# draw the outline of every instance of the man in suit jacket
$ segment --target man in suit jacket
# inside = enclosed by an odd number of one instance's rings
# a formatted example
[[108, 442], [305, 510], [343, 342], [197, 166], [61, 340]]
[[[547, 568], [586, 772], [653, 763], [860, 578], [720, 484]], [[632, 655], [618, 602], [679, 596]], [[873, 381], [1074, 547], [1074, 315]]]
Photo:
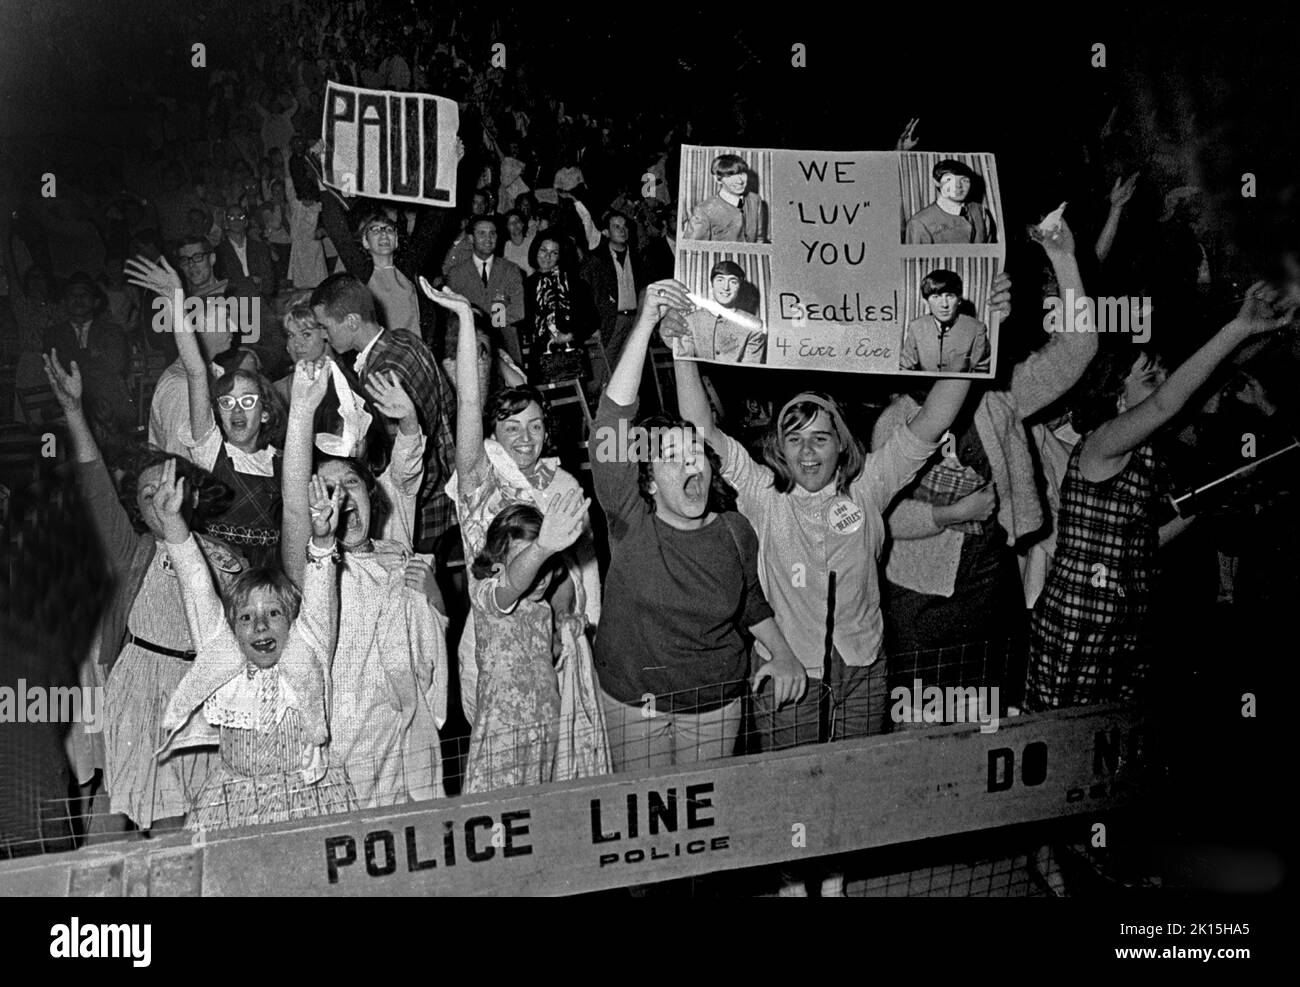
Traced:
[[491, 316], [492, 325], [498, 329], [502, 345], [518, 366], [524, 364], [518, 328], [525, 315], [523, 278], [521, 268], [504, 258], [495, 256], [498, 235], [495, 218], [486, 216], [474, 218], [470, 229], [473, 253], [471, 258], [451, 268], [446, 277], [447, 287], [464, 296], [474, 305]]
[[601, 336], [610, 363], [615, 365], [633, 325], [639, 291], [644, 287], [642, 263], [630, 248], [631, 222], [625, 214], [612, 210], [605, 215], [603, 235], [599, 244], [589, 255], [582, 268], [582, 276], [591, 288], [601, 323]]
[[75, 360], [83, 376], [89, 408], [102, 423], [115, 430], [128, 431], [135, 426], [135, 413], [125, 379], [130, 356], [125, 330], [103, 316], [108, 301], [98, 285], [85, 273], [77, 272], [66, 283], [61, 294], [65, 318], [48, 327], [44, 333], [43, 352], [56, 351], [60, 363], [66, 368]]
[[278, 287], [278, 273], [274, 259], [268, 246], [260, 241], [247, 237], [248, 219], [244, 206], [228, 205], [224, 215], [224, 237], [215, 248], [216, 260], [216, 276], [228, 280], [227, 297], [262, 298], [266, 303], [275, 297]]

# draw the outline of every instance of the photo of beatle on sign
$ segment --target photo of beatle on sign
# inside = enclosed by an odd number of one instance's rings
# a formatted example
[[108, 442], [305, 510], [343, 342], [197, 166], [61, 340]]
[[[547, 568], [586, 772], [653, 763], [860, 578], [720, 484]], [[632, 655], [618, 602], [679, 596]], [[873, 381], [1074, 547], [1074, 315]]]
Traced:
[[999, 180], [993, 155], [976, 153], [824, 152], [686, 145], [682, 148], [676, 277], [689, 288], [698, 310], [690, 315], [691, 336], [672, 341], [675, 358], [770, 367], [866, 373], [989, 378], [997, 371], [998, 316], [986, 310], [992, 282], [1005, 265]]

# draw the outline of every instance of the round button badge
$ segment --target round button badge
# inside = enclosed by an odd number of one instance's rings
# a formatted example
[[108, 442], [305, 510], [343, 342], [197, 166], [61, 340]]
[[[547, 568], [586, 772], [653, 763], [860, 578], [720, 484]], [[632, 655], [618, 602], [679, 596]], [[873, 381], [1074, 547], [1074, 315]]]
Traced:
[[828, 505], [826, 512], [826, 520], [830, 528], [838, 534], [849, 534], [858, 531], [864, 523], [864, 513], [862, 509], [846, 497], [838, 497]]

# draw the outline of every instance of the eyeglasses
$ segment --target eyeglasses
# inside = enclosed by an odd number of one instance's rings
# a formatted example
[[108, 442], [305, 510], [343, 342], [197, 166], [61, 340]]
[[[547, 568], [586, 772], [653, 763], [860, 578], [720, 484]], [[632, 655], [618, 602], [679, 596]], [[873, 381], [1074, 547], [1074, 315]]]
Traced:
[[252, 410], [258, 403], [260, 399], [260, 395], [256, 394], [247, 394], [237, 398], [232, 395], [228, 395], [222, 396], [217, 399], [217, 404], [220, 409], [224, 411], [232, 411], [237, 404], [242, 409], [246, 411]]
[[367, 228], [366, 235], [385, 233], [395, 235], [398, 231], [396, 227], [390, 224], [376, 224]]
[[226, 213], [226, 220], [238, 220], [247, 218], [247, 214], [243, 212], [237, 213]]
[[193, 266], [207, 260], [209, 254], [203, 253], [196, 253], [189, 255], [182, 255], [178, 256], [178, 261], [181, 266]]

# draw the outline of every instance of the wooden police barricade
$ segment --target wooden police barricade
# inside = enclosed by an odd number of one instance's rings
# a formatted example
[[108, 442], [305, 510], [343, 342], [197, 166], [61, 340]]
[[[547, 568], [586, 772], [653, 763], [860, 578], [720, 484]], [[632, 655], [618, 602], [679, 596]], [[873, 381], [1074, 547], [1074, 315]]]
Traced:
[[1097, 706], [1005, 719], [990, 733], [973, 724], [942, 726], [717, 761], [665, 771], [646, 771], [208, 834], [200, 840], [187, 833], [141, 843], [122, 843], [0, 863], [0, 895], [394, 895], [551, 895], [594, 891], [795, 860], [1118, 808], [1137, 793], [1149, 752], [1142, 711], [1120, 706]]

